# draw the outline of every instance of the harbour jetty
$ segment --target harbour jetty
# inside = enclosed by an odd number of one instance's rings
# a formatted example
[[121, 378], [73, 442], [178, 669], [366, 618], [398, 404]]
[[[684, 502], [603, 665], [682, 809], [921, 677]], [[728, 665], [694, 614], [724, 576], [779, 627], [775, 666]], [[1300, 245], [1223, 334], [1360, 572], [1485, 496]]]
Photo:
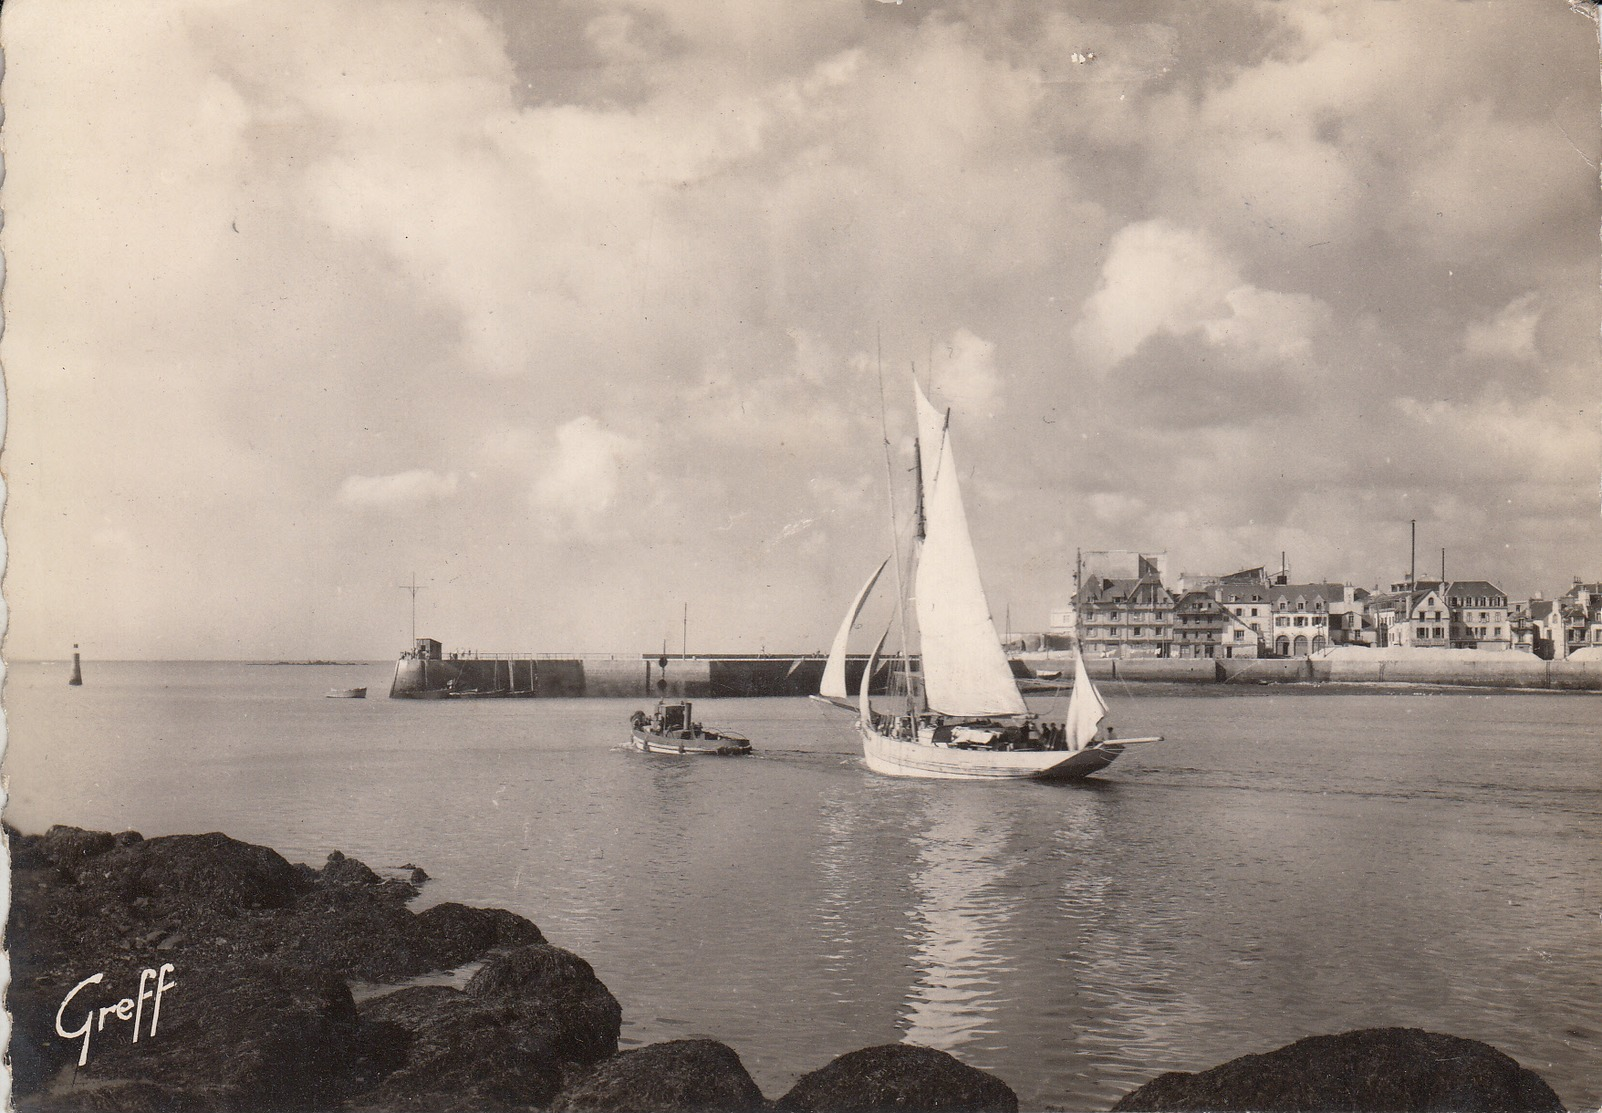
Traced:
[[[614, 697], [619, 698], [677, 698], [803, 696], [817, 694], [826, 662], [825, 654], [679, 654], [657, 653], [609, 654], [482, 653], [474, 650], [447, 652], [439, 641], [422, 637], [397, 662], [390, 692], [391, 698], [405, 699]], [[863, 653], [847, 660], [847, 675], [852, 686], [858, 686], [869, 657]], [[882, 695], [891, 676], [889, 662], [877, 668], [872, 689]]]
[[[672, 654], [662, 653], [574, 654], [446, 652], [439, 641], [421, 637], [397, 662], [389, 695], [398, 699], [576, 698], [585, 697], [640, 698], [798, 697], [818, 694], [826, 663], [825, 654]], [[1562, 691], [1602, 691], [1602, 656], [1548, 660], [1517, 650], [1339, 647], [1300, 657], [1219, 658], [1085, 657], [1088, 674], [1096, 681], [1190, 685], [1325, 684], [1370, 685], [1434, 685]], [[1016, 653], [1009, 659], [1014, 677], [1028, 691], [1045, 691], [1065, 684], [1075, 669], [1071, 652]], [[870, 687], [872, 695], [886, 695], [892, 686], [898, 661], [880, 660]], [[870, 656], [859, 654], [846, 657], [847, 691], [857, 691]], [[916, 673], [920, 663], [915, 655], [910, 665]]]
[[[939, 1050], [898, 1043], [844, 1053], [802, 1076], [776, 1100], [764, 1096], [732, 1047], [711, 1039], [680, 1039], [619, 1051], [622, 1005], [583, 958], [546, 940], [535, 923], [508, 911], [447, 903], [411, 911], [427, 875], [410, 863], [381, 872], [336, 851], [317, 869], [219, 833], [154, 837], [57, 826], [38, 836], [6, 829], [15, 873], [10, 931], [13, 1094], [19, 1110], [534, 1110], [940, 1110], [1015, 1113], [1019, 1100], [1007, 1082]], [[1489, 1110], [1559, 1112], [1562, 1102], [1538, 1075], [1484, 1043], [1410, 1029], [1374, 1029], [1309, 1039], [1195, 1074], [1165, 1073], [1122, 1098], [1117, 1110], [1324, 1109]], [[460, 984], [395, 984], [422, 975], [455, 970]]]

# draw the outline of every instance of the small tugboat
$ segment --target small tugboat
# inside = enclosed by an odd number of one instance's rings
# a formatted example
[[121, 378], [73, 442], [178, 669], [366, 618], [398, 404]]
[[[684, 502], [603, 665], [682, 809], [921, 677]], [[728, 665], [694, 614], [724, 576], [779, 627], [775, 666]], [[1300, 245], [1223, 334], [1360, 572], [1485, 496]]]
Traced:
[[366, 699], [367, 687], [355, 687], [357, 688], [333, 689], [326, 693], [326, 698], [351, 699]]
[[654, 715], [648, 716], [642, 711], [636, 711], [631, 718], [631, 745], [640, 752], [690, 756], [702, 755], [735, 756], [752, 753], [750, 741], [744, 737], [724, 731], [707, 730], [691, 716], [692, 705], [688, 702], [658, 702]]

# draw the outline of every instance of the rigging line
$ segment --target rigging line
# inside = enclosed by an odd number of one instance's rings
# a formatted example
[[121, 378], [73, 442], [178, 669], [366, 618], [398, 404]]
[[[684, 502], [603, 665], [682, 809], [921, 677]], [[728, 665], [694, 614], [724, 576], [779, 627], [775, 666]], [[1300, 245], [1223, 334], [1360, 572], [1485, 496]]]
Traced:
[[911, 685], [906, 679], [910, 674], [908, 629], [904, 604], [906, 591], [902, 568], [894, 489], [894, 476], [888, 432], [887, 402], [882, 369], [882, 339], [876, 327], [876, 362], [881, 408], [881, 432], [887, 476], [887, 492], [890, 514], [890, 530], [892, 546], [892, 558], [895, 568], [897, 599], [897, 609], [900, 615], [902, 673], [907, 691], [908, 715], [915, 714]]

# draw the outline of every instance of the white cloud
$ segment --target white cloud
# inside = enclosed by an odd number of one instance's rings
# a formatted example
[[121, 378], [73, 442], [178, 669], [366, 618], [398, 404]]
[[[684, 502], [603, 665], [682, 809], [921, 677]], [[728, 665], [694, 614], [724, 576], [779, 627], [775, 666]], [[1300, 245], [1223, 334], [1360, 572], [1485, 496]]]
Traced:
[[1331, 324], [1330, 308], [1319, 300], [1306, 295], [1264, 290], [1250, 285], [1242, 285], [1229, 291], [1224, 298], [1230, 314], [1199, 323], [1202, 333], [1213, 346], [1230, 348], [1247, 356], [1251, 362], [1263, 366], [1280, 366], [1305, 360], [1312, 350], [1314, 337]]
[[348, 476], [340, 486], [338, 498], [343, 505], [366, 508], [392, 508], [413, 506], [448, 498], [458, 491], [458, 478], [455, 473], [441, 474], [425, 469], [415, 469], [384, 476]]
[[1125, 226], [1113, 239], [1097, 288], [1087, 301], [1072, 335], [1083, 357], [1103, 371], [1129, 358], [1151, 337], [1199, 335], [1208, 344], [1241, 355], [1245, 366], [1259, 369], [1307, 359], [1314, 337], [1328, 326], [1332, 317], [1328, 305], [1309, 295], [1268, 290], [1243, 281], [1236, 261], [1207, 234], [1158, 219]]
[[[532, 496], [535, 507], [544, 512], [547, 522], [560, 530], [580, 534], [598, 534], [618, 499], [630, 469], [637, 469], [642, 453], [639, 443], [605, 428], [595, 419], [587, 415], [575, 418], [556, 429], [554, 447], [534, 485]], [[646, 477], [636, 470], [634, 480]]]
[[1001, 401], [1002, 378], [995, 362], [995, 344], [976, 335], [966, 328], [958, 328], [945, 345], [943, 359], [938, 355], [931, 373], [939, 391], [955, 410], [970, 419], [993, 416]]
[[1225, 295], [1240, 283], [1237, 268], [1206, 235], [1159, 219], [1128, 225], [1116, 233], [1104, 262], [1098, 287], [1084, 305], [1082, 317], [1073, 334], [1078, 349], [1093, 365], [1106, 370], [1134, 353], [1149, 338], [1161, 332], [1179, 334], [1195, 328], [1199, 322], [1219, 316], [1226, 307]]
[[1516, 298], [1487, 320], [1471, 323], [1466, 330], [1463, 339], [1463, 351], [1471, 356], [1495, 359], [1508, 359], [1523, 362], [1534, 362], [1538, 357], [1535, 335], [1542, 313], [1538, 294], [1532, 291]]

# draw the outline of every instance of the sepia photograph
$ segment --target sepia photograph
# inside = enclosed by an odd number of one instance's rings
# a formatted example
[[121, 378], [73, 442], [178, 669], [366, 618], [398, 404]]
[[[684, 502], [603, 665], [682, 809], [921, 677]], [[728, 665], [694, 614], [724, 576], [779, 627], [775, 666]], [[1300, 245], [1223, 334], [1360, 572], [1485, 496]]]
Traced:
[[29, 1113], [758, 1113], [1090, 1113], [1098, 1111], [1577, 1113], [1602, 1109], [1602, 52], [1593, 0], [318, 0], [6, 0], [0, 14], [3, 474], [4, 1106]]

